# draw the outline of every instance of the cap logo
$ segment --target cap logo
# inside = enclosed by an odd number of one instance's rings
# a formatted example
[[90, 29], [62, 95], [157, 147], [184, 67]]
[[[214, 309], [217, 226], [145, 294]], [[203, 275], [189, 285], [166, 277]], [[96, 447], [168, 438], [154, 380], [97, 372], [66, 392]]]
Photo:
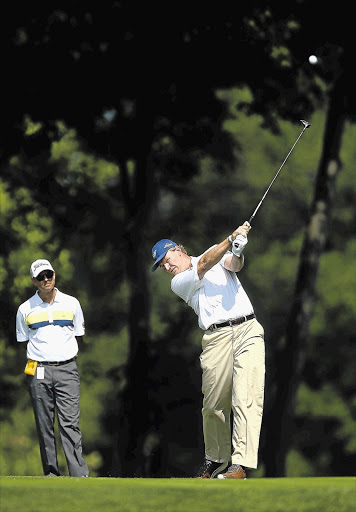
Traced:
[[156, 258], [157, 251], [156, 249], [153, 253], [153, 258]]
[[37, 264], [33, 266], [33, 271], [34, 271], [39, 267], [44, 266], [48, 265], [46, 264], [48, 263], [41, 262], [37, 263]]
[[170, 247], [174, 244], [170, 243], [166, 243], [164, 246], [164, 248]]

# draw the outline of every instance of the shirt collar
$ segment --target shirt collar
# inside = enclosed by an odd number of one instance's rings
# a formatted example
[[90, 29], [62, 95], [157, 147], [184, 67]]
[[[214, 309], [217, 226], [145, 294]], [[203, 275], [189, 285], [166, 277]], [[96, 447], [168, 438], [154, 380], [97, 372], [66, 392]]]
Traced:
[[[56, 289], [56, 294], [54, 299], [53, 302], [60, 302], [60, 300], [61, 292], [57, 289], [59, 288], [54, 287], [55, 291]], [[37, 290], [35, 294], [35, 297], [37, 297], [37, 303], [40, 304], [43, 302], [44, 302], [39, 295], [39, 290]]]

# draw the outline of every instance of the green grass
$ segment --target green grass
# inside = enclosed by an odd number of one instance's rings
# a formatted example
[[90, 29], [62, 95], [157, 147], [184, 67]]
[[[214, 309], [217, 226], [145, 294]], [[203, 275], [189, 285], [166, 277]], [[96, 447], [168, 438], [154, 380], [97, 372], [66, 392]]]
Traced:
[[192, 479], [125, 479], [103, 478], [74, 478], [64, 477], [54, 478], [32, 477], [0, 477], [0, 512], [17, 512], [21, 510], [28, 512], [163, 512], [245, 512], [350, 512], [355, 509], [356, 499], [356, 478], [350, 477], [328, 478], [309, 478], [253, 479], [242, 481], [200, 480]]

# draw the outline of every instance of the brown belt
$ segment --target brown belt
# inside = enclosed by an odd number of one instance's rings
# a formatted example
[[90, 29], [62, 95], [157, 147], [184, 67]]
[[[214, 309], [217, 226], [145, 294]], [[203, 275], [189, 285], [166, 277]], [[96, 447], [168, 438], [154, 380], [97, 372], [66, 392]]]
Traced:
[[246, 316], [243, 316], [239, 318], [221, 323], [217, 324], [213, 324], [207, 329], [212, 331], [215, 329], [224, 327], [229, 326], [242, 324], [243, 322], [256, 318], [254, 313], [253, 315], [253, 313]]

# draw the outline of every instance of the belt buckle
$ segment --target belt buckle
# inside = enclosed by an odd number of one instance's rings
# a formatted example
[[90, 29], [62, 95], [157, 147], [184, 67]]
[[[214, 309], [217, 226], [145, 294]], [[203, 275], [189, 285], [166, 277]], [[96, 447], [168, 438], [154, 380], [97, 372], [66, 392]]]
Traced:
[[58, 362], [49, 362], [48, 365], [53, 366], [59, 366], [60, 363]]

